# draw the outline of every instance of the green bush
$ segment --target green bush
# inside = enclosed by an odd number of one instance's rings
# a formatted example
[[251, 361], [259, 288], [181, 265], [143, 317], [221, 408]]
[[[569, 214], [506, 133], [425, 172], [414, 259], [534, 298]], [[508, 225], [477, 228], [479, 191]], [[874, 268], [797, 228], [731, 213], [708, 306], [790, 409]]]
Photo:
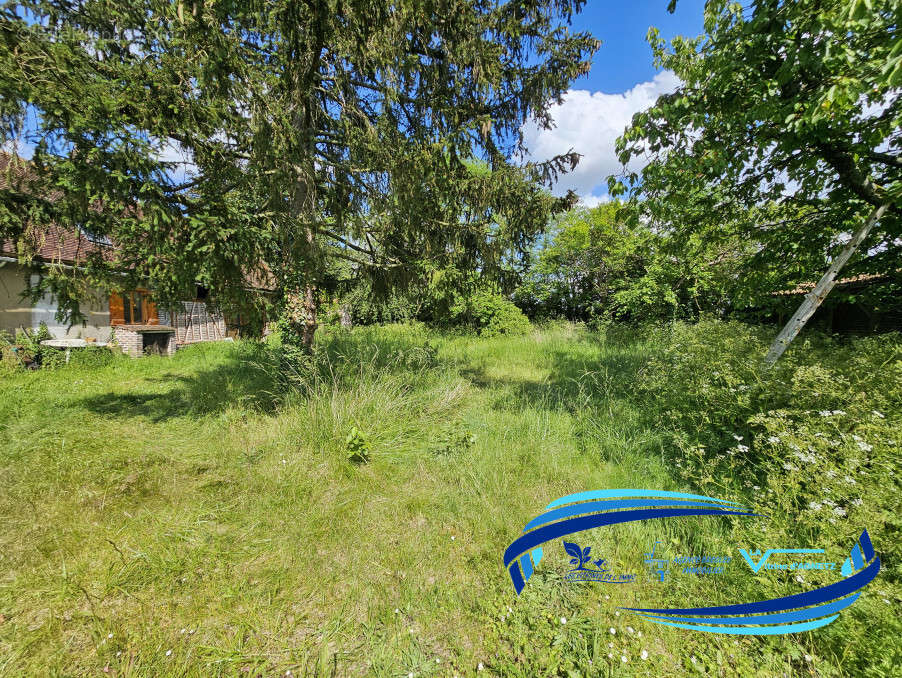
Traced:
[[[902, 558], [902, 461], [897, 449], [902, 441], [902, 337], [896, 333], [841, 342], [817, 333], [797, 340], [773, 370], [764, 370], [760, 362], [777, 328], [752, 328], [736, 322], [703, 321], [695, 325], [680, 323], [656, 331], [662, 349], [641, 369], [637, 394], [656, 427], [664, 428], [672, 442], [669, 455], [679, 476], [709, 494], [742, 497], [764, 517], [734, 525], [733, 541], [766, 547], [813, 546], [826, 549], [830, 560], [842, 561], [863, 529], [867, 529], [884, 565], [881, 574], [857, 608], [863, 617], [851, 616], [844, 626], [824, 630], [838, 648], [855, 643], [859, 675], [891, 675], [891, 668], [902, 665], [902, 649], [894, 639], [902, 630], [902, 623], [892, 609], [902, 603], [902, 582], [897, 564]], [[835, 582], [835, 573], [806, 574], [806, 586]], [[884, 628], [888, 632], [865, 642], [871, 628]]]
[[481, 336], [490, 337], [501, 335], [522, 335], [528, 333], [531, 328], [529, 320], [513, 302], [499, 294], [481, 291], [470, 296], [460, 298], [452, 309], [451, 315], [453, 324], [460, 326], [468, 326], [478, 332]]

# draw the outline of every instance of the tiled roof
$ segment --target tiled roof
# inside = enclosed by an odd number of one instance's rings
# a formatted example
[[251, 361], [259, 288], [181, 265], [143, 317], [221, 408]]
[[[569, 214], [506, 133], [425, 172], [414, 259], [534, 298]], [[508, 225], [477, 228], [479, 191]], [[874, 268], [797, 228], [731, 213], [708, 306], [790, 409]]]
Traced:
[[[115, 250], [110, 246], [94, 242], [85, 233], [69, 228], [52, 224], [33, 229], [24, 237], [29, 239], [28, 246], [38, 259], [42, 261], [76, 265], [84, 262], [92, 253], [101, 252], [106, 259], [112, 259]], [[28, 170], [28, 161], [7, 153], [0, 153], [0, 189], [6, 189], [12, 186], [21, 191], [35, 191], [34, 177]], [[16, 243], [10, 240], [0, 240], [0, 255], [18, 257]]]
[[[858, 284], [864, 285], [889, 280], [890, 276], [883, 274], [862, 274], [838, 280], [835, 284], [837, 286], [846, 286]], [[817, 283], [811, 282], [797, 284], [794, 288], [777, 291], [770, 293], [775, 296], [782, 296], [803, 295], [812, 291]]]
[[[115, 244], [105, 244], [97, 242], [82, 231], [52, 224], [44, 227], [32, 229], [29, 245], [31, 250], [40, 261], [72, 265], [78, 265], [84, 263], [90, 255], [99, 252], [108, 262], [115, 257], [116, 249]], [[33, 178], [28, 171], [28, 161], [16, 156], [0, 152], [0, 191], [12, 185], [19, 190], [36, 190], [33, 185], [28, 186], [23, 185]], [[264, 265], [263, 272], [250, 271], [244, 276], [249, 288], [270, 291], [275, 290], [275, 281], [268, 267]], [[18, 257], [15, 243], [10, 240], [0, 240], [0, 255], [14, 257]]]

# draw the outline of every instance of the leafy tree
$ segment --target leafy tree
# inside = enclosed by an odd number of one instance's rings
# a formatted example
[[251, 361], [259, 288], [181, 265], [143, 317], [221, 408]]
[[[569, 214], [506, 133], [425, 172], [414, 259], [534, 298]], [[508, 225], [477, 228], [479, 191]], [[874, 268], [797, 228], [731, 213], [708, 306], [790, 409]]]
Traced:
[[656, 229], [634, 218], [635, 210], [615, 201], [590, 209], [574, 210], [559, 218], [537, 253], [535, 265], [516, 295], [517, 303], [534, 315], [562, 315], [568, 318], [587, 320], [594, 318], [626, 319], [692, 317], [703, 311], [721, 312], [729, 309], [736, 294], [736, 271], [749, 252], [735, 237], [714, 242], [695, 235], [686, 239], [674, 237], [671, 233]]
[[[705, 35], [695, 39], [677, 38], [668, 49], [654, 29], [648, 33], [658, 67], [672, 69], [683, 83], [673, 94], [662, 96], [650, 110], [637, 114], [617, 145], [624, 165], [640, 155], [651, 160], [641, 172], [610, 179], [610, 189], [618, 194], [628, 190], [650, 220], [682, 239], [693, 233], [714, 237], [723, 224], [732, 223], [741, 237], [759, 243], [766, 253], [756, 259], [773, 267], [783, 265], [782, 252], [831, 260], [832, 266], [772, 348], [767, 360], [775, 361], [830, 289], [840, 268], [858, 246], [872, 254], [856, 262], [854, 271], [885, 271], [898, 268], [900, 242], [899, 200], [902, 195], [902, 159], [900, 155], [902, 112], [902, 38], [899, 34], [902, 6], [894, 0], [800, 0], [793, 2], [759, 0], [746, 7], [724, 0], [710, 0], [705, 7]], [[773, 220], [760, 219], [767, 208]]]
[[[32, 182], [0, 190], [0, 236], [17, 239], [28, 257], [28, 230], [38, 223], [82, 224], [96, 234], [109, 236], [122, 248], [116, 262], [97, 255], [83, 271], [58, 270], [45, 280], [68, 313], [77, 312], [77, 285], [151, 283], [160, 301], [176, 300], [198, 279], [220, 300], [242, 298], [250, 270], [274, 280], [281, 296], [287, 342], [309, 348], [317, 325], [317, 306], [335, 260], [345, 261], [378, 292], [405, 286], [423, 274], [423, 266], [496, 273], [508, 248], [525, 249], [553, 212], [567, 207], [572, 199], [554, 199], [538, 185], [575, 165], [576, 153], [521, 167], [509, 161], [522, 147], [521, 125], [529, 116], [549, 125], [547, 110], [576, 76], [586, 71], [597, 43], [588, 33], [570, 33], [566, 24], [583, 0], [538, 0], [484, 3], [471, 0], [446, 0], [375, 3], [352, 0], [237, 0], [221, 3], [150, 0], [58, 2], [6, 2], [0, 14], [0, 110], [5, 139], [22, 136], [35, 145]], [[160, 152], [165, 144], [177, 146], [194, 163], [191, 174], [177, 179], [177, 164]]]

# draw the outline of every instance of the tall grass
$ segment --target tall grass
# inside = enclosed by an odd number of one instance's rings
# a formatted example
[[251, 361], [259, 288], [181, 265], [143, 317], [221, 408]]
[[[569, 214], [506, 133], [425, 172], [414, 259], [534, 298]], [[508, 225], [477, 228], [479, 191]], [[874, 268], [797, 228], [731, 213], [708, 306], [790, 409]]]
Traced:
[[[636, 563], [656, 539], [681, 552], [736, 549], [737, 528], [731, 523], [678, 522], [665, 526], [634, 525], [590, 532], [583, 538], [616, 569], [641, 573], [634, 587], [566, 583], [567, 555], [552, 548], [520, 598], [514, 595], [501, 561], [502, 550], [550, 500], [575, 491], [604, 487], [699, 488], [698, 469], [686, 476], [681, 444], [693, 431], [667, 413], [676, 396], [660, 403], [641, 389], [664, 377], [656, 360], [674, 345], [671, 334], [613, 328], [602, 335], [574, 325], [552, 325], [526, 336], [485, 339], [435, 334], [415, 324], [324, 333], [313, 363], [291, 375], [292, 389], [283, 391], [273, 346], [241, 342], [190, 347], [169, 358], [118, 359], [105, 366], [71, 366], [35, 373], [3, 373], [0, 388], [0, 675], [238, 676], [253, 675], [477, 675], [569, 675], [676, 675], [695, 670], [720, 675], [844, 674], [861, 666], [853, 657], [867, 642], [866, 619], [857, 617], [858, 604], [838, 621], [856, 651], [844, 653], [812, 634], [799, 638], [724, 640], [652, 625], [616, 614], [616, 606], [641, 601], [671, 603], [756, 593], [747, 578], [691, 578], [662, 587]], [[349, 434], [352, 430], [368, 461], [349, 460]], [[898, 587], [882, 588], [898, 605]], [[741, 483], [717, 489], [740, 495]]]

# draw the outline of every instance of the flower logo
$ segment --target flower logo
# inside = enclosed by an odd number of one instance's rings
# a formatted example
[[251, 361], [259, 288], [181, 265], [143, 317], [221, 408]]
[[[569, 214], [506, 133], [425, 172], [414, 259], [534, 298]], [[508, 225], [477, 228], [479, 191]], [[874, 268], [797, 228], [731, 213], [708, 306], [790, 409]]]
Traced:
[[[563, 541], [563, 546], [567, 554], [571, 556], [570, 564], [578, 565], [570, 571], [582, 570], [587, 571], [594, 571], [589, 568], [583, 567], [592, 560], [590, 557], [591, 547], [586, 547], [582, 549], [575, 543]], [[606, 572], [608, 569], [601, 566], [605, 563], [605, 559], [598, 559], [593, 562], [600, 572]]]

